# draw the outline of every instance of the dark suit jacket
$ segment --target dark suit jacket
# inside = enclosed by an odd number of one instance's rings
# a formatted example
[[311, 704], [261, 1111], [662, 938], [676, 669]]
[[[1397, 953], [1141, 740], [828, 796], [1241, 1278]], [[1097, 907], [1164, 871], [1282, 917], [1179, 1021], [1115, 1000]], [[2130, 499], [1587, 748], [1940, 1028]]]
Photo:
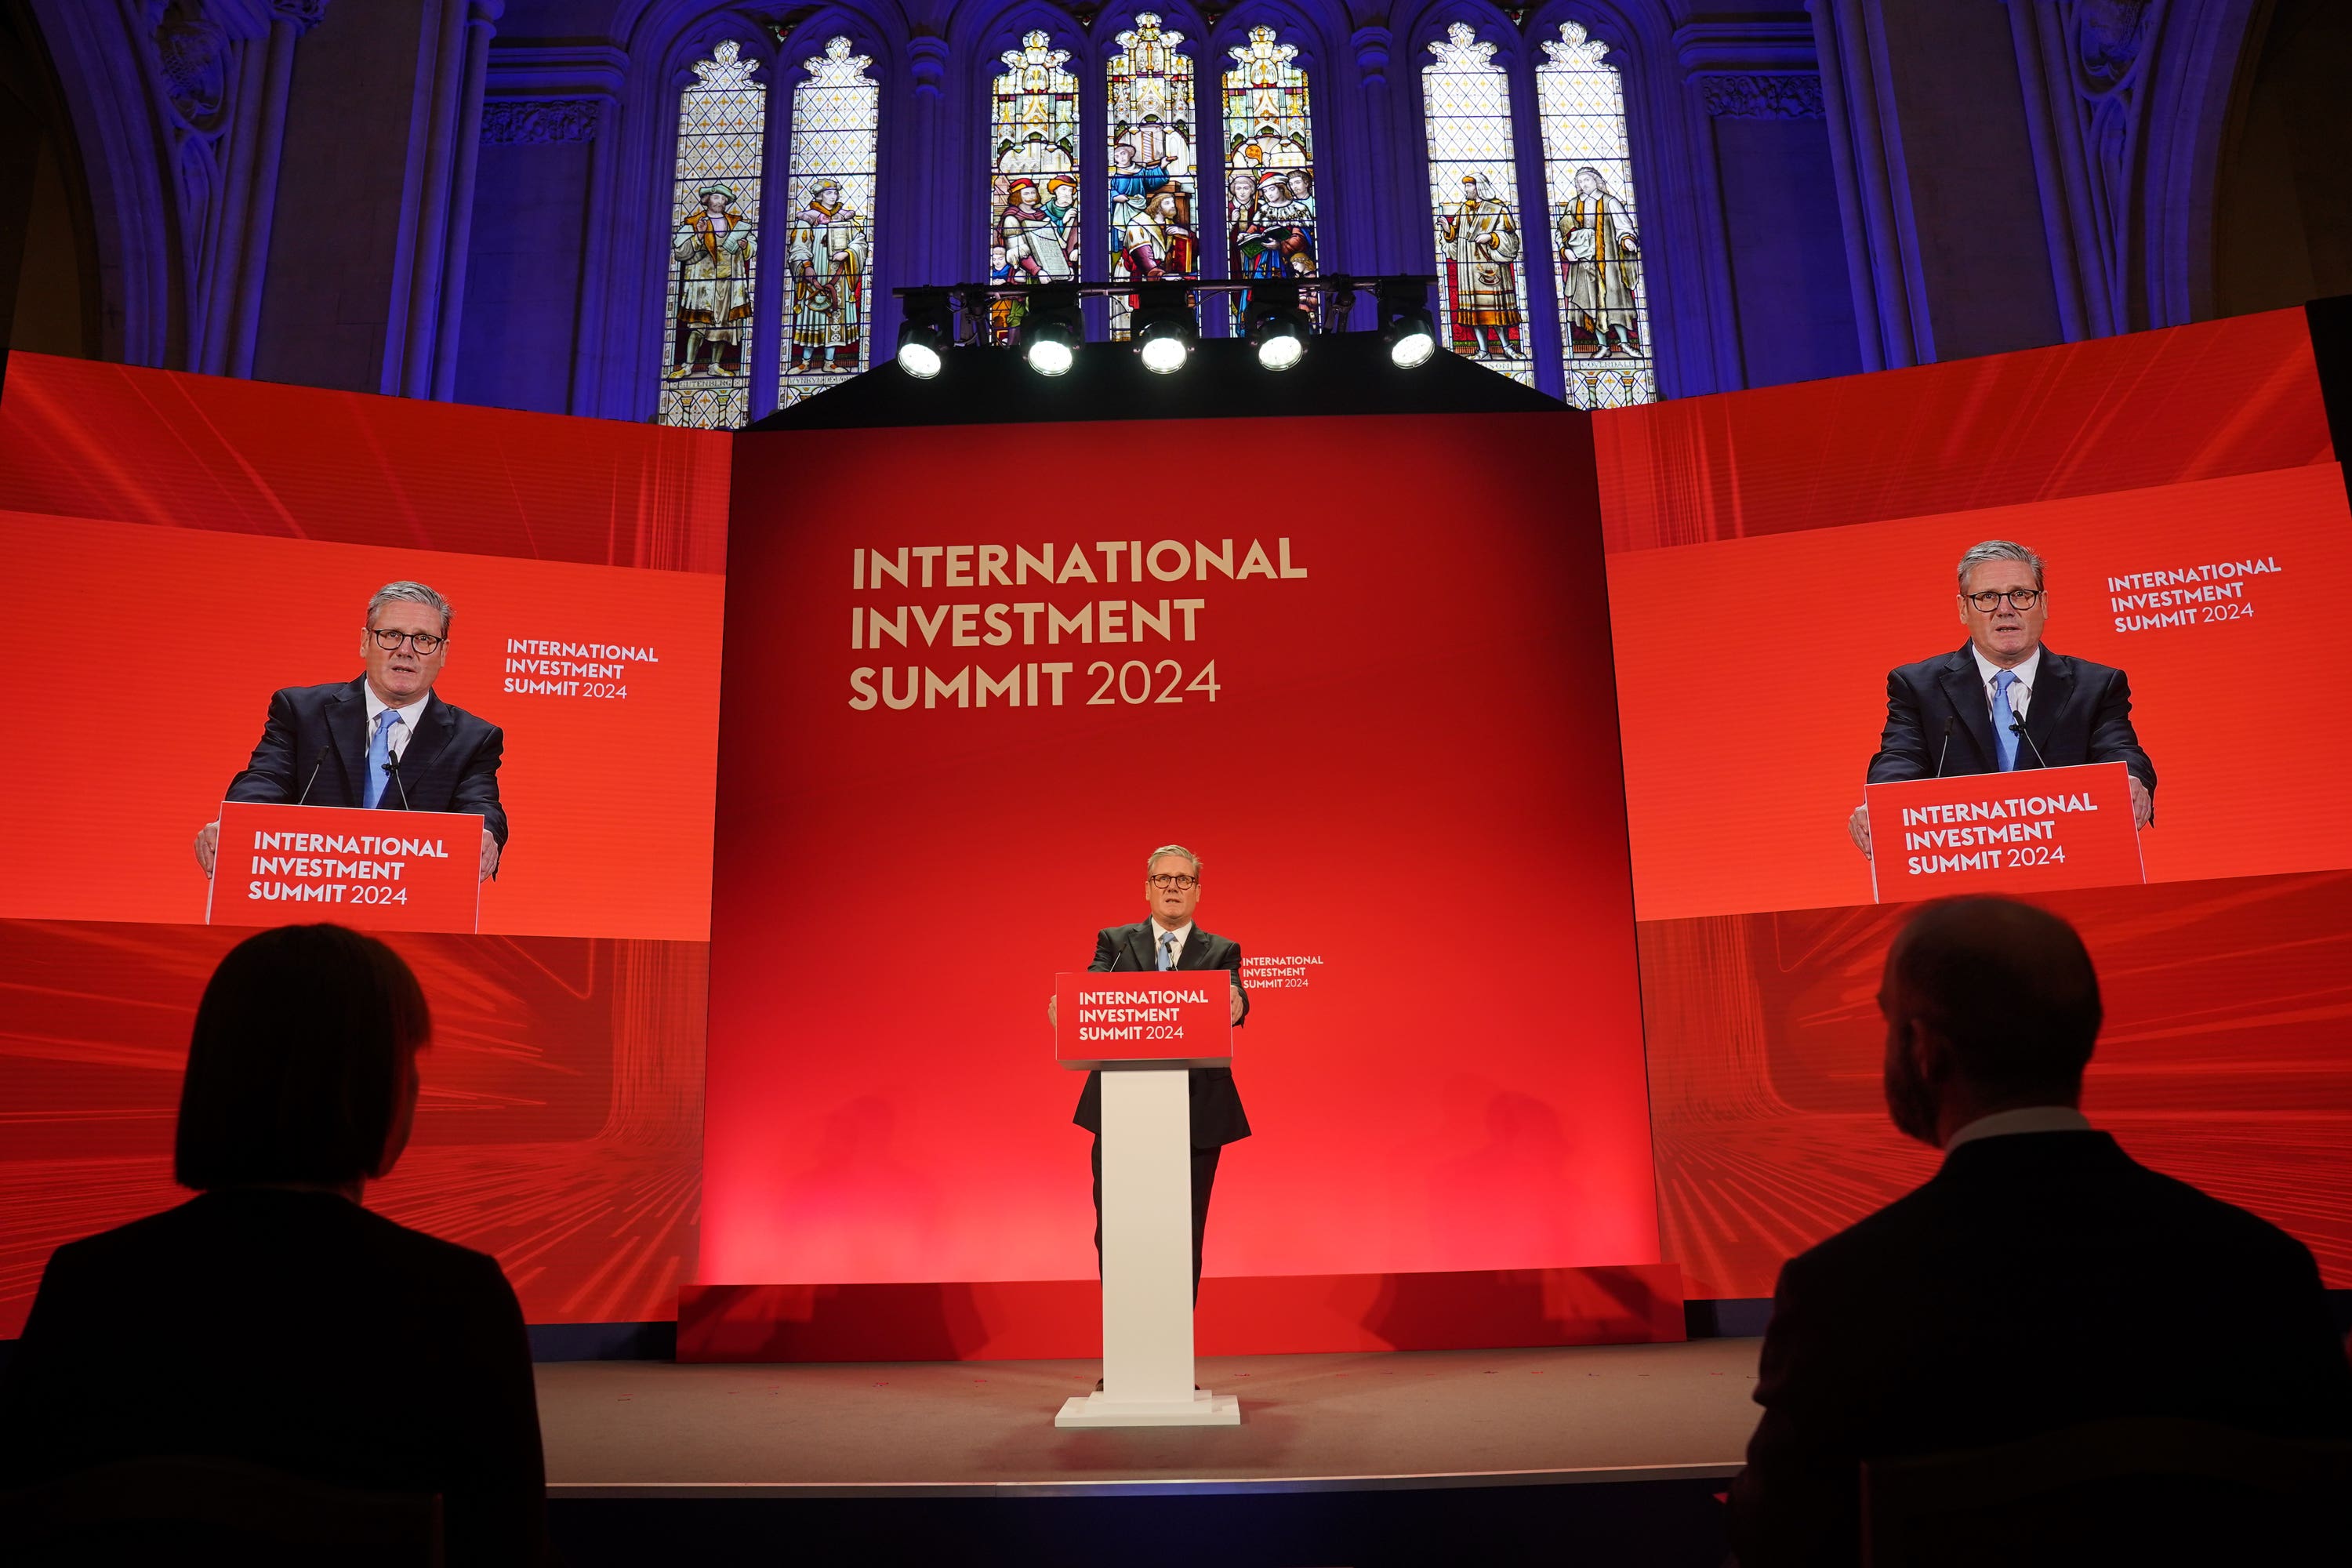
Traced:
[[1781, 1271], [1755, 1398], [1765, 1409], [1731, 1494], [1733, 1534], [1741, 1568], [1855, 1562], [1859, 1535], [1857, 1467], [1862, 1460], [1992, 1445], [2091, 1420], [2135, 1415], [2178, 1415], [2290, 1436], [2352, 1436], [2352, 1376], [2310, 1253], [2269, 1223], [2136, 1163], [2104, 1132], [2021, 1133], [1970, 1142], [1951, 1152], [1937, 1176], [1910, 1194], [1789, 1262]]
[[[263, 734], [247, 767], [231, 781], [225, 800], [292, 805], [309, 784], [308, 805], [362, 807], [369, 739], [362, 677], [351, 682], [280, 689], [273, 694]], [[436, 692], [402, 756], [399, 775], [408, 810], [480, 815], [502, 848], [508, 841], [508, 822], [499, 797], [497, 773], [502, 756], [503, 731], [447, 702]], [[402, 789], [387, 781], [382, 807], [403, 809]]]
[[0, 1380], [0, 1489], [120, 1459], [180, 1455], [240, 1459], [356, 1489], [443, 1493], [449, 1563], [533, 1563], [543, 1552], [544, 1474], [529, 1344], [517, 1300], [493, 1258], [400, 1226], [331, 1193], [245, 1190], [208, 1194], [165, 1212], [56, 1249], [46, 1269], [22, 1339]]
[[[1968, 645], [1957, 652], [1896, 668], [1888, 674], [1888, 710], [1879, 749], [1869, 763], [1866, 783], [1936, 777], [1948, 721], [1954, 720], [1941, 773], [1948, 776], [1999, 772], [1999, 758], [1982, 680]], [[2119, 761], [2153, 793], [2158, 777], [2129, 721], [2131, 703], [2126, 675], [2120, 669], [2059, 654], [2043, 647], [2025, 728], [2033, 743], [2019, 741], [2018, 768], [2059, 767]]]
[[[1195, 1068], [1188, 1074], [1192, 1145], [1197, 1149], [1216, 1148], [1252, 1135], [1230, 1068]], [[1152, 921], [1099, 931], [1090, 973], [1153, 971], [1157, 963]], [[1236, 942], [1207, 932], [1195, 923], [1178, 959], [1178, 971], [1228, 970], [1234, 985], [1244, 988], [1242, 1024], [1245, 1024], [1249, 1003], [1242, 974], [1243, 956]], [[1075, 1123], [1099, 1136], [1101, 1127], [1099, 1072], [1089, 1072], [1074, 1116]]]

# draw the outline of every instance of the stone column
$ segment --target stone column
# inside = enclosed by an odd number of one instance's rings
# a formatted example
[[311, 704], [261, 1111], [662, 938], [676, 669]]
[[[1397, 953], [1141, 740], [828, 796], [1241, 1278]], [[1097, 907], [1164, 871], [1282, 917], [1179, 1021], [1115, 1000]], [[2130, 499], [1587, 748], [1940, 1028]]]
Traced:
[[[397, 285], [385, 349], [385, 392], [417, 397], [446, 396], [455, 371], [455, 316], [444, 313], [449, 289], [461, 294], [466, 255], [459, 243], [469, 220], [487, 47], [505, 0], [434, 0], [420, 44], [416, 123], [412, 131], [410, 167], [404, 184]], [[452, 342], [443, 344], [445, 321]]]

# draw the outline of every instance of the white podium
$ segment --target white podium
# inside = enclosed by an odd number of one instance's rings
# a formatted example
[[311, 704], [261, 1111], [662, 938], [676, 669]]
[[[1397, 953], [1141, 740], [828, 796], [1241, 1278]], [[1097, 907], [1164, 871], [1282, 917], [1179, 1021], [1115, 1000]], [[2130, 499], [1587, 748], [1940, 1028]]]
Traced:
[[1188, 1068], [1230, 1065], [1229, 977], [1223, 970], [1057, 975], [1056, 1060], [1066, 1068], [1101, 1071], [1101, 1205], [1104, 1346], [1102, 1391], [1068, 1399], [1055, 1419], [1058, 1427], [1239, 1425], [1239, 1399], [1196, 1389], [1194, 1383], [1191, 1167]]

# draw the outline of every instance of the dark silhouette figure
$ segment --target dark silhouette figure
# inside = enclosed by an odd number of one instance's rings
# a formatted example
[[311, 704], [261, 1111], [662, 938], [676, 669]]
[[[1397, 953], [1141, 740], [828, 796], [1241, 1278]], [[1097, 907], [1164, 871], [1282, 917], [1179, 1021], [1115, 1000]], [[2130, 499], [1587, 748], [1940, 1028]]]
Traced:
[[2058, 917], [2007, 900], [1970, 899], [1929, 905], [1895, 940], [1878, 998], [1887, 1022], [1885, 1098], [1899, 1131], [1948, 1151], [1939, 1173], [1917, 1190], [1785, 1265], [1755, 1395], [1765, 1410], [1731, 1495], [1731, 1530], [1742, 1568], [1855, 1562], [1860, 1462], [1986, 1447], [2104, 1418], [2174, 1415], [2289, 1436], [2352, 1436], [2352, 1376], [2309, 1251], [2269, 1223], [2140, 1165], [2074, 1110], [2102, 1015], [2096, 975], [2078, 935]]
[[199, 1195], [176, 1208], [58, 1248], [48, 1263], [18, 1350], [0, 1380], [0, 1488], [18, 1486], [113, 1461], [170, 1455], [239, 1460], [355, 1489], [442, 1495], [448, 1563], [537, 1563], [544, 1552], [544, 1473], [529, 1348], [519, 1303], [493, 1258], [400, 1226], [360, 1206], [362, 1184], [391, 1170], [408, 1141], [417, 1089], [415, 1053], [429, 1039], [429, 1012], [413, 973], [383, 943], [336, 926], [321, 925], [264, 931], [228, 952], [206, 987], [195, 1021], [176, 1131], [176, 1177]]

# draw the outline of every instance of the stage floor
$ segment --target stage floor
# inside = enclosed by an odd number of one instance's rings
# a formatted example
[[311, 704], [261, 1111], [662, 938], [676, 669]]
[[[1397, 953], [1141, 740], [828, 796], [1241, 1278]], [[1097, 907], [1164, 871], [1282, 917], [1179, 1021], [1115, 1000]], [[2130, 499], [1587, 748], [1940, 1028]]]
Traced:
[[1696, 1479], [1734, 1475], [1759, 1413], [1752, 1402], [1759, 1340], [1718, 1338], [1685, 1343], [1528, 1350], [1215, 1358], [1200, 1363], [1202, 1385], [1242, 1397], [1241, 1427], [1060, 1431], [1051, 1422], [1065, 1397], [1091, 1389], [1097, 1363], [1071, 1362], [691, 1365], [647, 1362], [548, 1363], [535, 1369], [551, 1500], [635, 1498], [1138, 1497]]

